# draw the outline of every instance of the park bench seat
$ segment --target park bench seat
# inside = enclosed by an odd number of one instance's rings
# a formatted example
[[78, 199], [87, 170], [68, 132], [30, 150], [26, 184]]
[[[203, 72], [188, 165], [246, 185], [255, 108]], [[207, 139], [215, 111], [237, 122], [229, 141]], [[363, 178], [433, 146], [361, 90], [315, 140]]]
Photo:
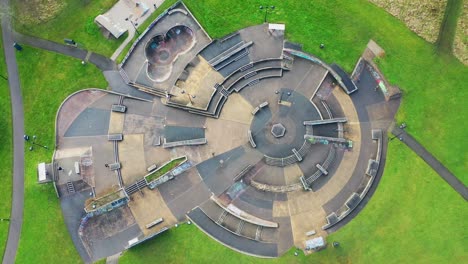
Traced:
[[111, 108], [112, 111], [115, 112], [125, 113], [127, 108], [125, 105], [117, 104], [113, 104]]
[[117, 170], [121, 168], [121, 164], [119, 162], [115, 163], [109, 164], [109, 168], [114, 171], [115, 170]]

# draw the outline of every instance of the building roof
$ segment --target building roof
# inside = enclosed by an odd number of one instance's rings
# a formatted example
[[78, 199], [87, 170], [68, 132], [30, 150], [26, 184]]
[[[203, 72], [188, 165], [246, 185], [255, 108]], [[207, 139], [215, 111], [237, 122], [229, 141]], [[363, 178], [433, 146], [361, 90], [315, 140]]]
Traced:
[[99, 25], [103, 27], [107, 30], [116, 38], [118, 38], [127, 31], [127, 29], [120, 26], [120, 24], [113, 21], [112, 19], [105, 15], [99, 15], [95, 18], [95, 22]]

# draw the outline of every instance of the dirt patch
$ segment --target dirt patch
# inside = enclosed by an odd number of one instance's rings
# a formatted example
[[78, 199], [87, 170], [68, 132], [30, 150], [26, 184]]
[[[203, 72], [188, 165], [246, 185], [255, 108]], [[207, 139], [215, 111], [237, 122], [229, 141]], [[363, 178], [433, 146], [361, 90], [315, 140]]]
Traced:
[[454, 54], [460, 61], [466, 65], [468, 65], [468, 1], [464, 1], [462, 9], [462, 13], [459, 18], [457, 24], [453, 49]]
[[[150, 190], [146, 188], [142, 190], [143, 194], [139, 192], [135, 193], [131, 198], [131, 202], [129, 204], [130, 209], [135, 217], [135, 219], [145, 236], [149, 235], [158, 231], [165, 226], [169, 227], [177, 223], [177, 220], [167, 206], [160, 193], [158, 190]], [[158, 225], [151, 228], [150, 229], [146, 228], [146, 225], [160, 218], [163, 218], [164, 222]]]
[[22, 23], [30, 25], [46, 22], [53, 18], [65, 8], [67, 4], [67, 1], [59, 0], [30, 0], [26, 1], [17, 1], [16, 6], [16, 10], [17, 16], [21, 18]]
[[369, 0], [369, 1], [382, 8], [405, 23], [411, 30], [426, 40], [432, 43], [436, 42], [438, 37], [441, 23], [443, 19], [445, 8], [448, 0], [422, 0], [418, 1], [396, 0]]
[[83, 236], [87, 241], [96, 240], [101, 240], [108, 237], [112, 236], [118, 233], [127, 228], [135, 223], [133, 216], [130, 210], [127, 206], [124, 206], [102, 215], [90, 218], [84, 231]]

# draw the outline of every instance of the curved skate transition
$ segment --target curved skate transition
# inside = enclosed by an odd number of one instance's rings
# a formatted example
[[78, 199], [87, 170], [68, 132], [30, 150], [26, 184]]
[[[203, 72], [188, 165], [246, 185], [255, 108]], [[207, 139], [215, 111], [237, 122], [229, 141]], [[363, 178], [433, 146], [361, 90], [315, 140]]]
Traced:
[[180, 25], [169, 29], [165, 35], [156, 35], [147, 42], [145, 49], [145, 55], [148, 61], [147, 71], [150, 78], [155, 81], [158, 82], [164, 81], [169, 75], [171, 71], [170, 65], [176, 60], [178, 56], [186, 52], [192, 48], [195, 41], [192, 30], [186, 26]]
[[[341, 227], [351, 212], [359, 205], [371, 188], [375, 188], [383, 169], [386, 140], [385, 132], [394, 114], [381, 93], [374, 91], [375, 79], [367, 67], [358, 67], [352, 77], [361, 79], [358, 86], [336, 65], [331, 67], [313, 56], [302, 51], [300, 45], [285, 41], [282, 26], [265, 24], [242, 29], [222, 39], [212, 41], [184, 5], [178, 2], [157, 19], [134, 45], [121, 66], [121, 75], [135, 88], [134, 97], [96, 90], [86, 90], [69, 97], [60, 108], [57, 118], [57, 150], [54, 156], [54, 178], [68, 227], [78, 250], [84, 259], [96, 260], [140, 243], [189, 218], [197, 226], [211, 237], [226, 246], [246, 254], [262, 257], [278, 257], [294, 246], [305, 249], [307, 241]], [[140, 73], [148, 64], [164, 66], [168, 73]], [[147, 92], [146, 99], [140, 99], [137, 89]]]

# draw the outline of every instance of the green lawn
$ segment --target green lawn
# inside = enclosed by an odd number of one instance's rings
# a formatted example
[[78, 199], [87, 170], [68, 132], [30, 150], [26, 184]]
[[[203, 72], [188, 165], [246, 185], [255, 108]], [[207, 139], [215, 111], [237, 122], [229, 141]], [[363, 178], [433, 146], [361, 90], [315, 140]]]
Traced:
[[34, 24], [22, 24], [21, 19], [22, 16], [33, 16], [37, 10], [28, 9], [28, 1], [18, 1], [14, 4], [16, 11], [16, 18], [14, 21], [16, 30], [25, 34], [32, 35], [62, 43], [64, 38], [74, 39], [78, 43], [85, 49], [108, 56], [111, 56], [127, 36], [127, 33], [117, 40], [104, 38], [98, 27], [94, 22], [95, 17], [106, 12], [118, 0], [101, 0], [97, 1], [81, 0], [67, 0], [64, 9], [51, 19], [46, 22]]
[[154, 172], [146, 177], [146, 179], [149, 183], [150, 182], [158, 178], [171, 170], [176, 167], [179, 166], [182, 161], [186, 159], [186, 157], [182, 157], [177, 159], [172, 160], [162, 167], [159, 168]]
[[[13, 160], [12, 131], [11, 107], [8, 81], [0, 77], [0, 112], [2, 113], [0, 116], [0, 135], [2, 139], [2, 144], [0, 144], [0, 170], [0, 218], [7, 219], [10, 217], [12, 190], [12, 164]], [[6, 221], [0, 222], [0, 256], [3, 257], [5, 247], [8, 234], [9, 222]], [[0, 75], [7, 78], [7, 71], [5, 63], [5, 58], [3, 52], [3, 42], [0, 30]]]
[[321, 252], [306, 257], [301, 253], [298, 258], [293, 255], [294, 249], [278, 259], [268, 261], [240, 254], [221, 245], [210, 238], [193, 225], [182, 225], [162, 234], [154, 239], [127, 251], [118, 263], [148, 263], [156, 260], [162, 263], [312, 263], [457, 263], [467, 262], [468, 254], [465, 249], [468, 240], [466, 236], [468, 211], [466, 209], [466, 201], [454, 191], [418, 157], [401, 142], [393, 141], [387, 156], [389, 164], [386, 169], [377, 191], [363, 211], [351, 222], [338, 232], [328, 237], [328, 243], [338, 240], [341, 244], [340, 248], [329, 247]]
[[31, 152], [27, 150], [27, 145], [25, 152], [25, 196], [24, 219], [16, 263], [80, 263], [80, 258], [72, 242], [65, 225], [60, 207], [59, 201], [51, 184], [43, 185], [37, 184], [36, 167], [39, 162], [51, 162], [54, 146], [54, 127], [56, 111], [63, 100], [74, 91], [90, 87], [105, 88], [107, 83], [98, 69], [91, 64], [81, 65], [81, 61], [57, 54], [39, 50], [25, 46], [22, 52], [17, 53], [17, 57], [22, 89], [25, 118], [25, 132], [31, 135], [36, 134], [39, 143], [49, 146], [49, 150], [38, 148]]

